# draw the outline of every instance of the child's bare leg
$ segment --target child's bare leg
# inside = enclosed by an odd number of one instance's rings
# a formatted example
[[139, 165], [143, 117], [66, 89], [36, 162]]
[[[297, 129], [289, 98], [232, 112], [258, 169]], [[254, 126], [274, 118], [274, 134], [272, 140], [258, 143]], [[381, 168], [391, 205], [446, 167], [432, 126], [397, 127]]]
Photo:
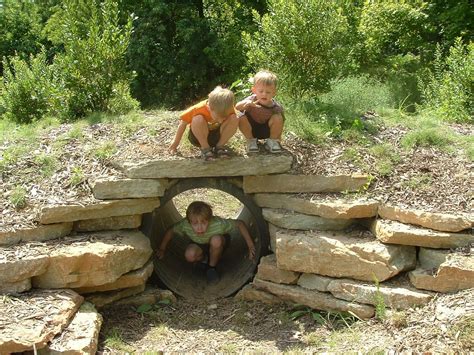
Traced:
[[220, 235], [215, 235], [217, 236], [213, 236], [210, 240], [209, 251], [209, 266], [211, 267], [215, 267], [219, 261], [222, 255], [222, 253], [224, 249], [225, 243], [225, 239], [224, 237]]
[[196, 244], [190, 243], [187, 247], [185, 251], [185, 258], [187, 262], [194, 263], [203, 260], [204, 254], [202, 249]]
[[193, 118], [190, 127], [194, 135], [198, 141], [202, 149], [210, 148], [209, 147], [208, 138], [209, 130], [207, 122], [204, 118], [203, 116], [199, 115], [194, 117]]
[[239, 128], [242, 133], [246, 139], [252, 139], [254, 138], [252, 134], [252, 128], [246, 116], [244, 115], [245, 116], [241, 116], [239, 120]]
[[280, 114], [275, 114], [273, 115], [272, 115], [268, 123], [268, 124], [270, 128], [270, 138], [273, 139], [277, 140], [281, 140], [281, 137], [283, 129], [283, 122], [284, 124], [283, 116]]
[[222, 124], [220, 128], [220, 138], [217, 144], [218, 148], [226, 144], [229, 140], [235, 133], [237, 130], [239, 124], [239, 120], [235, 114], [233, 114], [225, 120]]

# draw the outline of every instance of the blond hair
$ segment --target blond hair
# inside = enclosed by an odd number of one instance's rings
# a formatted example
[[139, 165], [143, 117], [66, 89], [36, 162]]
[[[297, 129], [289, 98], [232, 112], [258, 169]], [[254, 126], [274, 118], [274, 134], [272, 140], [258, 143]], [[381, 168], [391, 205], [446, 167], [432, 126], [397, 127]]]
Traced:
[[222, 86], [217, 86], [209, 95], [208, 102], [209, 108], [219, 114], [225, 115], [229, 113], [234, 107], [235, 102], [233, 93], [231, 90], [220, 87]]
[[261, 83], [267, 86], [274, 86], [276, 89], [278, 80], [276, 75], [273, 73], [267, 70], [261, 70], [255, 74], [253, 78], [253, 85], [258, 85], [256, 84]]

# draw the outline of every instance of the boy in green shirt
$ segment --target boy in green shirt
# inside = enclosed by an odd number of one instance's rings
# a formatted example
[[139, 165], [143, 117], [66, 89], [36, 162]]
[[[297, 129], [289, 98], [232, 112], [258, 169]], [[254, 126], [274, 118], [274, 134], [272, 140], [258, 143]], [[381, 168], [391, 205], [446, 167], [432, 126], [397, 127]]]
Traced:
[[195, 263], [203, 261], [207, 253], [209, 258], [206, 274], [207, 278], [210, 283], [215, 283], [219, 281], [219, 276], [215, 268], [221, 257], [227, 242], [225, 235], [237, 229], [246, 241], [248, 247], [250, 260], [255, 258], [255, 246], [246, 226], [241, 220], [225, 219], [213, 215], [211, 206], [204, 202], [200, 201], [194, 201], [188, 207], [186, 211], [186, 217], [167, 230], [160, 245], [157, 255], [159, 259], [163, 258], [168, 244], [172, 237], [177, 234], [186, 236], [191, 240], [185, 251], [185, 258], [187, 262]]

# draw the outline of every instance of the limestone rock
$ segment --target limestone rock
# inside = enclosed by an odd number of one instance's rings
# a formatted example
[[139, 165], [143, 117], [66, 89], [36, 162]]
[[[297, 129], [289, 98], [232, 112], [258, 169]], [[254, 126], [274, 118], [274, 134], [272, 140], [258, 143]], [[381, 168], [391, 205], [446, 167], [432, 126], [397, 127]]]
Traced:
[[277, 296], [283, 300], [305, 305], [314, 309], [337, 312], [351, 312], [363, 319], [371, 318], [374, 314], [374, 308], [371, 306], [356, 303], [338, 299], [327, 293], [324, 293], [312, 290], [308, 290], [298, 286], [294, 286], [277, 284], [266, 281], [255, 279], [253, 283], [258, 288], [271, 293]]
[[266, 207], [278, 209], [285, 209], [309, 215], [314, 215], [332, 219], [343, 219], [366, 218], [376, 216], [379, 202], [375, 201], [370, 201], [365, 199], [353, 200], [338, 199], [331, 201], [322, 201], [305, 199], [296, 195], [284, 194], [256, 194], [254, 197], [255, 203], [261, 207]]
[[269, 248], [271, 252], [275, 253], [276, 251], [276, 234], [279, 229], [280, 228], [271, 223], [268, 223], [268, 230], [270, 239], [270, 243]]
[[142, 214], [137, 215], [123, 216], [117, 216], [104, 218], [83, 220], [74, 222], [74, 230], [80, 232], [86, 232], [97, 231], [110, 230], [131, 229], [135, 229], [140, 227], [142, 219]]
[[43, 207], [41, 211], [40, 222], [44, 224], [48, 224], [62, 222], [68, 222], [80, 220], [103, 218], [115, 216], [123, 216], [137, 214], [147, 213], [152, 211], [160, 205], [160, 200], [157, 198], [148, 198], [146, 199], [135, 199], [113, 200], [105, 201], [90, 205], [64, 205]]
[[30, 278], [19, 281], [13, 282], [4, 282], [0, 283], [0, 294], [16, 293], [20, 293], [31, 289], [31, 280]]
[[131, 271], [121, 276], [114, 282], [98, 286], [92, 287], [83, 287], [75, 289], [75, 291], [81, 294], [114, 290], [144, 285], [153, 272], [154, 268], [152, 261], [149, 261], [145, 266], [139, 269]]
[[280, 298], [266, 291], [260, 290], [253, 286], [253, 284], [249, 284], [244, 287], [236, 294], [235, 298], [239, 300], [248, 301], [257, 301], [262, 302], [268, 304], [278, 304], [284, 302]]
[[300, 274], [296, 272], [285, 270], [280, 269], [277, 267], [276, 258], [274, 254], [272, 254], [261, 258], [258, 267], [257, 277], [262, 280], [270, 281], [275, 283], [290, 284], [295, 284], [298, 279]]
[[278, 268], [307, 273], [311, 273], [334, 277], [345, 277], [367, 281], [374, 281], [374, 277], [380, 282], [390, 278], [405, 270], [410, 270], [415, 267], [416, 259], [415, 247], [382, 244], [374, 238], [360, 237], [356, 233], [351, 234], [336, 232], [301, 232], [280, 230], [277, 234], [277, 246], [276, 251]]
[[315, 274], [303, 273], [298, 280], [297, 284], [302, 287], [311, 290], [316, 290], [322, 292], [328, 292], [328, 285], [335, 279], [329, 277]]
[[16, 245], [9, 247], [0, 248], [0, 284], [4, 285], [10, 283], [15, 283], [23, 281], [37, 275], [44, 273], [49, 264], [49, 259], [44, 249], [37, 246], [33, 246], [28, 243], [26, 244]]
[[280, 210], [266, 208], [262, 209], [262, 214], [265, 220], [281, 228], [303, 230], [341, 230], [345, 229], [353, 223], [353, 220], [343, 219], [330, 219], [317, 216], [314, 216], [291, 212], [284, 210]]
[[69, 235], [72, 229], [72, 223], [57, 223], [59, 224], [44, 225], [40, 225], [36, 227], [30, 228], [25, 228], [7, 231], [0, 231], [0, 246], [6, 246], [16, 244], [22, 242], [44, 241], [59, 238], [64, 236]]
[[152, 253], [149, 239], [139, 231], [118, 231], [110, 232], [90, 233], [76, 237], [66, 238], [49, 251], [49, 263], [45, 271], [32, 279], [33, 286], [39, 288], [73, 288], [98, 286], [114, 282], [121, 276], [127, 272], [141, 268], [148, 260]]
[[[409, 277], [411, 282], [416, 288], [446, 293], [447, 292], [455, 292], [474, 287], [474, 254], [472, 253], [465, 255], [458, 253], [450, 253], [447, 251], [438, 250], [438, 256], [428, 260], [427, 255], [420, 257], [420, 265], [416, 270], [409, 272]], [[428, 255], [436, 254], [433, 250], [429, 250]], [[420, 248], [420, 254], [424, 254], [424, 248]], [[431, 268], [440, 262], [439, 267]]]
[[138, 307], [144, 304], [155, 304], [161, 301], [168, 301], [171, 303], [175, 303], [177, 300], [175, 295], [169, 290], [165, 290], [152, 287], [147, 287], [144, 291], [138, 294], [124, 298], [114, 302], [114, 305], [128, 305]]
[[273, 155], [265, 154], [245, 157], [239, 156], [228, 159], [218, 159], [204, 163], [201, 159], [194, 159], [151, 161], [143, 163], [124, 163], [122, 167], [126, 175], [130, 178], [181, 178], [204, 177], [263, 175], [287, 172], [291, 167], [293, 159], [290, 155], [286, 154]]
[[409, 245], [426, 247], [431, 248], [454, 248], [466, 245], [470, 243], [474, 243], [474, 234], [453, 233], [436, 231], [431, 229], [426, 229], [400, 223], [395, 221], [381, 220], [376, 220], [371, 224], [371, 229], [375, 236], [383, 243]]
[[97, 179], [92, 184], [92, 190], [95, 198], [103, 200], [118, 199], [140, 198], [155, 197], [159, 197], [163, 195], [168, 184], [168, 180], [164, 179]]
[[410, 209], [404, 209], [397, 207], [385, 205], [381, 205], [379, 208], [379, 214], [382, 218], [416, 225], [440, 231], [453, 232], [457, 232], [474, 227], [474, 216], [455, 215], [440, 213], [436, 213]]
[[353, 175], [328, 176], [306, 175], [298, 175], [281, 174], [269, 176], [244, 176], [244, 192], [249, 193], [276, 192], [277, 193], [290, 193], [313, 192], [313, 193], [326, 192], [356, 191], [368, 183], [368, 176], [355, 174]]
[[[389, 282], [383, 283], [378, 286], [373, 283], [369, 284], [352, 280], [342, 279], [333, 279], [328, 286], [328, 291], [337, 298], [343, 299], [376, 306], [382, 300], [384, 305], [390, 308], [397, 309], [407, 309], [416, 306], [427, 304], [433, 298], [432, 294], [413, 289], [407, 285], [395, 285]], [[381, 300], [377, 300], [379, 296]]]
[[145, 290], [145, 285], [142, 285], [124, 289], [92, 294], [86, 297], [86, 300], [94, 305], [98, 309], [107, 305], [128, 297], [139, 294]]
[[34, 291], [15, 296], [0, 298], [0, 319], [5, 320], [2, 324], [2, 329], [0, 333], [0, 354], [7, 354], [15, 352], [30, 351], [43, 348], [55, 335], [59, 333], [65, 328], [80, 306], [83, 301], [83, 297], [71, 290], [34, 290]]
[[83, 303], [74, 317], [67, 327], [62, 333], [54, 338], [39, 354], [96, 354], [98, 343], [98, 339], [103, 319], [92, 304], [87, 302]]

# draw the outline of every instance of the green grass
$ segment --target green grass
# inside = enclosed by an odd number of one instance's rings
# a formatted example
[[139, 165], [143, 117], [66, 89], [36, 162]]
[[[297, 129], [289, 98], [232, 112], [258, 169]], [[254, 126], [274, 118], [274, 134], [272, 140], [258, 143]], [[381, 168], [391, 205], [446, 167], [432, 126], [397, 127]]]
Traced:
[[16, 209], [20, 209], [26, 207], [27, 196], [27, 192], [24, 188], [20, 186], [16, 186], [11, 192], [9, 196], [9, 201], [13, 206]]
[[382, 176], [387, 176], [391, 174], [396, 164], [398, 164], [401, 160], [400, 156], [393, 145], [389, 143], [383, 143], [381, 144], [377, 144], [371, 147], [370, 147], [369, 151], [376, 159], [375, 169], [378, 174]]
[[69, 184], [73, 187], [78, 185], [82, 183], [85, 179], [85, 175], [81, 167], [74, 166], [71, 171], [71, 175], [69, 179]]
[[131, 353], [135, 350], [123, 340], [123, 337], [121, 331], [117, 328], [114, 327], [107, 332], [106, 337], [104, 342], [106, 346], [119, 351], [127, 352]]
[[54, 173], [58, 164], [57, 158], [51, 155], [49, 155], [45, 153], [40, 153], [39, 155], [35, 156], [34, 160], [36, 165], [37, 165], [42, 176], [47, 177], [51, 177]]
[[453, 137], [446, 129], [439, 127], [430, 127], [426, 128], [422, 128], [409, 132], [402, 138], [401, 143], [402, 147], [408, 149], [412, 149], [416, 147], [430, 147], [432, 146], [440, 148], [444, 148], [453, 143], [454, 141]]
[[105, 141], [105, 142], [100, 145], [100, 146], [96, 147], [91, 150], [92, 155], [97, 159], [102, 162], [104, 162], [110, 159], [117, 151], [117, 147], [114, 141]]

